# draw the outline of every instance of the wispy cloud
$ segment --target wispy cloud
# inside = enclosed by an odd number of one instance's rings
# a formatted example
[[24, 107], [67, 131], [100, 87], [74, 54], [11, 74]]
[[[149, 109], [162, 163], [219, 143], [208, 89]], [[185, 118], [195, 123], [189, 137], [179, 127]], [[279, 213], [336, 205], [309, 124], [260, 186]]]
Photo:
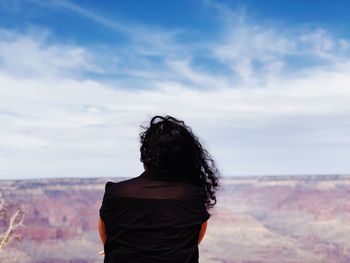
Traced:
[[302, 73], [321, 67], [330, 67], [334, 66], [338, 63], [345, 63], [349, 61], [350, 53], [350, 44], [349, 40], [337, 37], [325, 29], [320, 27], [314, 27], [312, 28], [303, 26], [283, 25], [264, 23], [259, 24], [257, 21], [251, 20], [244, 9], [233, 10], [223, 5], [214, 2], [209, 5], [219, 12], [221, 20], [224, 26], [223, 31], [224, 37], [217, 42], [213, 49], [214, 56], [228, 66], [243, 81], [262, 79], [266, 79], [265, 82], [274, 76], [293, 73], [293, 74]]
[[166, 55], [170, 56], [171, 52], [175, 52], [176, 56], [185, 51], [184, 46], [176, 41], [176, 37], [184, 31], [183, 29], [171, 30], [164, 30], [158, 26], [152, 25], [147, 26], [129, 21], [124, 21], [121, 19], [115, 18], [111, 19], [83, 7], [67, 0], [53, 0], [44, 2], [35, 0], [30, 0], [43, 7], [54, 9], [60, 8], [72, 12], [101, 26], [111, 29], [111, 30], [124, 35], [128, 41], [132, 42], [132, 50], [142, 55], [160, 55], [164, 56]]
[[101, 25], [122, 33], [127, 33], [129, 30], [128, 26], [127, 26], [122, 23], [115, 21], [117, 20], [112, 20], [98, 14], [92, 10], [87, 9], [83, 7], [73, 3], [72, 1], [66, 0], [50, 0], [46, 1], [34, 0], [30, 0], [31, 2], [36, 4], [44, 8], [56, 9], [58, 8], [65, 9], [69, 11], [73, 12], [86, 18], [92, 20], [97, 23]]
[[[150, 26], [133, 24], [126, 26], [118, 20], [114, 21], [67, 1], [51, 1], [46, 8], [63, 8], [92, 20], [102, 26], [113, 27], [124, 34], [131, 44], [126, 46], [95, 47], [72, 44], [50, 38], [50, 32], [46, 30], [28, 31], [25, 35], [9, 29], [0, 31], [0, 113], [1, 123], [0, 136], [5, 139], [0, 143], [2, 177], [92, 176], [133, 176], [140, 171], [138, 145], [139, 126], [154, 114], [171, 114], [187, 121], [216, 158], [225, 175], [348, 172], [349, 137], [350, 127], [345, 120], [350, 116], [350, 65], [349, 40], [338, 37], [320, 27], [314, 29], [299, 27], [284, 28], [251, 20], [244, 12], [210, 4], [222, 21], [218, 37], [200, 43], [188, 40], [186, 44], [176, 38], [176, 33]], [[201, 59], [209, 59], [209, 67], [203, 67]], [[130, 32], [138, 32], [136, 37]]]
[[28, 32], [27, 34], [19, 33], [7, 30], [0, 30], [0, 53], [1, 61], [0, 66], [3, 72], [20, 76], [33, 77], [41, 77], [65, 75], [75, 75], [84, 72], [95, 72], [99, 73], [104, 72], [102, 68], [94, 63], [94, 54], [83, 47], [57, 43], [50, 43], [47, 40], [49, 33], [45, 31], [41, 32], [35, 31]]

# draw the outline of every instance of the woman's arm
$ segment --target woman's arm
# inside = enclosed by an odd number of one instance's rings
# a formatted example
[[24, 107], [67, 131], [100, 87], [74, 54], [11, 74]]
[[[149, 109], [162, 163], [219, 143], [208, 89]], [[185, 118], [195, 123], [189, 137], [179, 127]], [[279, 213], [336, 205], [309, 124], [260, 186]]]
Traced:
[[105, 231], [105, 226], [103, 221], [100, 217], [99, 219], [98, 228], [99, 229], [99, 233], [101, 240], [104, 245], [105, 242], [107, 237]]
[[198, 245], [200, 243], [204, 236], [206, 232], [207, 226], [207, 222], [206, 220], [203, 224], [202, 222], [201, 229], [199, 235]]

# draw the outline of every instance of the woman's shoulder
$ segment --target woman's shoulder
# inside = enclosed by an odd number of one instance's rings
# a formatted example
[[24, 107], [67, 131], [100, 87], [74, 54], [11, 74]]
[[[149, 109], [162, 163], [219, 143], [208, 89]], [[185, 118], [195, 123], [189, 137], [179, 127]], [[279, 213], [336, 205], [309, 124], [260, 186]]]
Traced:
[[138, 176], [133, 178], [131, 178], [118, 181], [107, 181], [105, 185], [105, 192], [110, 194], [115, 193], [121, 192], [127, 189], [134, 188], [135, 188], [137, 184], [139, 184]]
[[122, 185], [133, 183], [137, 177], [133, 177], [135, 178], [121, 179], [123, 180], [113, 181], [107, 181], [105, 187], [106, 188], [117, 187], [124, 186]]
[[108, 181], [105, 186], [105, 192], [108, 197], [133, 198], [148, 199], [182, 200], [201, 199], [205, 198], [206, 194], [204, 188], [191, 183], [186, 181], [164, 181], [159, 179], [155, 180], [148, 178], [138, 176], [133, 178], [128, 179], [119, 181]]

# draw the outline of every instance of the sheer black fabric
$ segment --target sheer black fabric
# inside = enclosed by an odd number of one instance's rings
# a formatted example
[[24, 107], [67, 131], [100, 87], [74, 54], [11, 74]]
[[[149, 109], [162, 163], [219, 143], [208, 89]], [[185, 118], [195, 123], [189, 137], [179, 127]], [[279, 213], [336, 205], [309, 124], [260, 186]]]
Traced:
[[105, 188], [105, 192], [100, 210], [100, 217], [104, 221], [107, 237], [104, 248], [105, 254], [104, 263], [188, 263], [198, 263], [199, 258], [197, 245], [201, 226], [210, 216], [205, 207], [206, 198], [204, 189], [188, 182], [184, 182], [165, 170], [154, 169], [143, 172], [140, 176], [119, 183], [107, 182]]

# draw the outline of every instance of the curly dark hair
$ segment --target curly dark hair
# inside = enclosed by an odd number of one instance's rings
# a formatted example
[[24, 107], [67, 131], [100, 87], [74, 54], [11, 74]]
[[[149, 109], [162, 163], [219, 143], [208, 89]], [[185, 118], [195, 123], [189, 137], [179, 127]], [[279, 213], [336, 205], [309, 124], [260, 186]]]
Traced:
[[215, 193], [219, 186], [219, 180], [220, 174], [216, 166], [214, 161], [210, 155], [202, 146], [198, 139], [193, 133], [191, 129], [182, 121], [168, 115], [166, 116], [155, 116], [151, 119], [149, 127], [140, 126], [145, 130], [140, 133], [140, 139], [141, 145], [140, 149], [141, 155], [140, 159], [148, 169], [163, 169], [168, 170], [182, 179], [189, 181], [204, 188], [206, 192], [206, 204], [207, 209], [212, 208], [217, 202]]

